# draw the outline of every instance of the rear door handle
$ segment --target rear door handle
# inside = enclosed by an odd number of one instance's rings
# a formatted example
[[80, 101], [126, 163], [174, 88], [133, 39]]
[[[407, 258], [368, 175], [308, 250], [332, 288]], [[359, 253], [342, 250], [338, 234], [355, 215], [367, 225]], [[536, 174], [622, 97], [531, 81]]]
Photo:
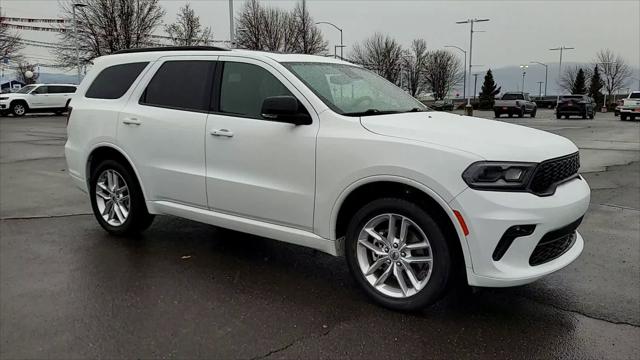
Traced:
[[210, 131], [210, 134], [214, 136], [223, 137], [229, 137], [229, 138], [234, 136], [233, 132], [227, 129], [215, 129]]
[[139, 120], [135, 118], [124, 118], [122, 122], [127, 125], [134, 125], [138, 126], [142, 124], [143, 123]]

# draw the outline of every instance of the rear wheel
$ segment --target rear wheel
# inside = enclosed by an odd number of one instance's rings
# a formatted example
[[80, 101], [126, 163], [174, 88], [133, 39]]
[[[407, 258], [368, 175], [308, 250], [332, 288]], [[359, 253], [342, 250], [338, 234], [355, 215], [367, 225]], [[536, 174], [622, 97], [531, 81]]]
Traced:
[[111, 234], [121, 236], [134, 234], [143, 231], [151, 225], [154, 217], [148, 213], [142, 192], [132, 170], [113, 160], [105, 160], [96, 167], [90, 178], [90, 193], [92, 207], [95, 217], [103, 228]]
[[378, 303], [386, 307], [399, 310], [414, 310], [422, 308], [435, 302], [442, 296], [452, 275], [452, 259], [448, 244], [439, 226], [427, 212], [415, 204], [403, 199], [393, 198], [386, 198], [372, 201], [357, 212], [349, 224], [346, 237], [346, 257], [351, 272], [362, 289]]
[[535, 118], [536, 117], [537, 109], [535, 109], [531, 112], [530, 116], [531, 118]]
[[11, 104], [11, 112], [12, 112], [14, 116], [19, 117], [23, 116], [26, 114], [27, 110], [27, 105], [23, 102], [15, 102]]

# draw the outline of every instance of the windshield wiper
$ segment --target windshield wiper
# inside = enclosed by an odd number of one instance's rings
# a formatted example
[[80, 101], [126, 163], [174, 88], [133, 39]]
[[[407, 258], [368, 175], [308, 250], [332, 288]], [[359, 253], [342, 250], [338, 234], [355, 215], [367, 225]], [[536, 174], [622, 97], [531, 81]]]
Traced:
[[368, 109], [364, 111], [359, 112], [355, 112], [343, 113], [343, 115], [348, 116], [362, 116], [377, 115], [381, 115], [399, 113], [399, 111], [393, 110], [385, 110], [385, 111], [371, 108], [373, 109]]
[[424, 109], [415, 107], [409, 110], [403, 112], [423, 112], [427, 110]]

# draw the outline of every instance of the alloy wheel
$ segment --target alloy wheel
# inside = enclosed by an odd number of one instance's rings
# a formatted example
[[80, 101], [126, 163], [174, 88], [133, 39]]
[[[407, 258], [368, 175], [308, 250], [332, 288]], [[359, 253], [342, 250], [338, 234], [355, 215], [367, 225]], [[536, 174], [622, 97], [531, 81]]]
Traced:
[[20, 104], [16, 104], [15, 106], [14, 104], [14, 112], [15, 114], [20, 116], [25, 114], [25, 109], [24, 105]]
[[116, 171], [112, 169], [107, 169], [100, 174], [96, 184], [95, 191], [96, 203], [101, 216], [110, 226], [121, 226], [127, 219], [129, 215], [131, 206], [129, 189], [123, 177]]
[[425, 287], [431, 276], [433, 268], [433, 256], [430, 243], [424, 232], [417, 224], [407, 217], [392, 213], [386, 213], [374, 217], [365, 224], [358, 237], [356, 254], [360, 270], [370, 285], [382, 294], [396, 298], [405, 298], [415, 295]]

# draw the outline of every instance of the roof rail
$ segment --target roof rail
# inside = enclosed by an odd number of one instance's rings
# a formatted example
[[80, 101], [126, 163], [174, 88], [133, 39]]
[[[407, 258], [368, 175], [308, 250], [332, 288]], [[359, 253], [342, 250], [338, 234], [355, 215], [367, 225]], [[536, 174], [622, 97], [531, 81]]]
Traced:
[[136, 48], [120, 50], [113, 54], [124, 54], [144, 52], [170, 51], [229, 51], [229, 49], [224, 48], [220, 47], [208, 46], [168, 46], [164, 47], [156, 47], [140, 48]]

